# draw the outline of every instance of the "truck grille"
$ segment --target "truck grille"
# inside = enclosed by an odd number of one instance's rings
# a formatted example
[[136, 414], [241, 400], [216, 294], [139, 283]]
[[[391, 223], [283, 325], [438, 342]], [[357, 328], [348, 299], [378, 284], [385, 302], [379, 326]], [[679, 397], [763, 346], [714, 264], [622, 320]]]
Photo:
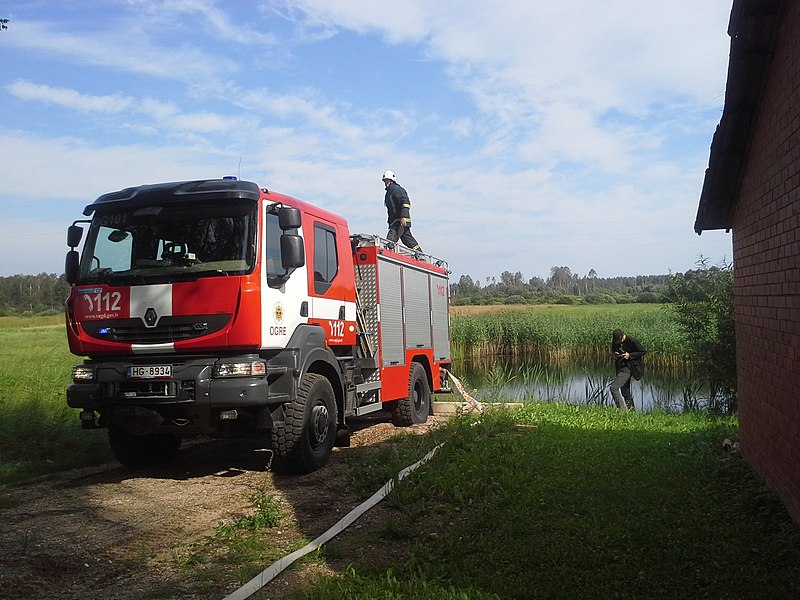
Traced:
[[145, 344], [166, 343], [197, 338], [217, 332], [227, 326], [231, 318], [231, 314], [200, 315], [162, 317], [156, 327], [146, 327], [142, 319], [123, 319], [100, 322], [83, 322], [83, 327], [87, 334], [94, 338], [111, 342]]

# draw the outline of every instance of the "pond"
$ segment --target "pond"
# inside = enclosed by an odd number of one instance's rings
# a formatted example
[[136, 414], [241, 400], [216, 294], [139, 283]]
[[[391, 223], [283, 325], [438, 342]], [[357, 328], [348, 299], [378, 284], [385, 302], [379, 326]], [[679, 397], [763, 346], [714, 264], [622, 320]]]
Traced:
[[[523, 402], [528, 401], [555, 401], [578, 405], [615, 405], [608, 388], [614, 376], [614, 366], [611, 359], [588, 356], [576, 358], [568, 362], [518, 356], [498, 356], [490, 357], [453, 359], [452, 371], [476, 399], [482, 402], [499, 401]], [[709, 408], [708, 389], [700, 384], [689, 365], [645, 360], [646, 374], [642, 380], [632, 382], [632, 390], [637, 411], [648, 412], [655, 410], [670, 412], [684, 412], [690, 410], [705, 410]]]

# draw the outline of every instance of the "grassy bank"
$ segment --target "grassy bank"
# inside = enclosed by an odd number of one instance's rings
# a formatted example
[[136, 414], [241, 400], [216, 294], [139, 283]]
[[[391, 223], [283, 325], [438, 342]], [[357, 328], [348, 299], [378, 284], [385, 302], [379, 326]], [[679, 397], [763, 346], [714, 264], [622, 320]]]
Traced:
[[[295, 596], [303, 599], [432, 598], [458, 599], [519, 598], [788, 598], [800, 595], [800, 531], [774, 496], [753, 478], [740, 456], [722, 449], [722, 440], [736, 437], [736, 421], [694, 414], [678, 415], [620, 413], [610, 409], [535, 403], [519, 410], [490, 413], [478, 421], [459, 419], [421, 439], [412, 436], [364, 453], [354, 476], [367, 495], [439, 442], [446, 442], [434, 459], [398, 485], [389, 498], [394, 516], [380, 529], [362, 533], [364, 547], [392, 545], [391, 562], [377, 563], [373, 556], [347, 556], [352, 565], [338, 576], [326, 577]], [[322, 556], [342, 557], [333, 539]]]
[[111, 459], [103, 431], [81, 431], [76, 411], [66, 406], [65, 392], [72, 366], [81, 361], [68, 351], [63, 317], [22, 318], [8, 317], [0, 318], [0, 426], [0, 484], [23, 480], [37, 475], [100, 462]]
[[451, 332], [453, 352], [461, 356], [478, 355], [524, 355], [556, 357], [561, 353], [573, 356], [576, 349], [591, 353], [607, 353], [610, 343], [611, 332], [619, 327], [645, 343], [651, 358], [682, 357], [683, 341], [671, 317], [661, 304], [632, 304], [627, 305], [575, 306], [530, 306], [509, 308], [501, 307], [454, 307], [451, 319]]
[[[104, 430], [86, 431], [80, 429], [76, 410], [66, 407], [65, 392], [72, 366], [81, 361], [68, 351], [63, 316], [49, 317], [0, 317], [0, 463], [0, 484], [17, 481], [41, 474], [111, 459]], [[454, 353], [464, 355], [474, 351], [486, 356], [520, 353], [536, 356], [537, 352], [557, 353], [564, 348], [594, 348], [606, 352], [611, 329], [621, 327], [635, 333], [649, 347], [648, 362], [652, 364], [679, 350], [680, 343], [665, 312], [658, 305], [611, 305], [597, 306], [453, 307], [452, 332]]]

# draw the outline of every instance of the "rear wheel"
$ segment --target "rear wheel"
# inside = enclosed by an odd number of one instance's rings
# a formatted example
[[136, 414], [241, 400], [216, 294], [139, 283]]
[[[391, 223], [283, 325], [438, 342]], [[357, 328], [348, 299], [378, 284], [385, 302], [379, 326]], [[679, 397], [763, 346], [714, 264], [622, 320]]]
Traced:
[[296, 399], [287, 405], [284, 425], [272, 429], [272, 444], [275, 455], [273, 464], [276, 469], [283, 472], [306, 473], [319, 469], [327, 463], [336, 437], [336, 404], [333, 389], [327, 378], [319, 374], [307, 373], [299, 385]]
[[408, 426], [414, 424], [426, 422], [430, 411], [430, 390], [425, 370], [419, 363], [413, 362], [409, 371], [408, 396], [397, 401], [392, 416], [392, 423], [398, 426]]
[[114, 426], [109, 428], [108, 435], [110, 446], [114, 455], [121, 464], [132, 469], [162, 465], [170, 461], [176, 456], [182, 440], [180, 436], [162, 433], [157, 433], [142, 435], [135, 435], [122, 428]]

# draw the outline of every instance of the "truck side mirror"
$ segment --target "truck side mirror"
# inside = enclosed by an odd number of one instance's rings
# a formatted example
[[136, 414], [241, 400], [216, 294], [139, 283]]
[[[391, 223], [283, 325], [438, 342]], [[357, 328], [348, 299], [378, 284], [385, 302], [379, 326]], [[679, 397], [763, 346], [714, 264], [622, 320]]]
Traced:
[[301, 214], [298, 208], [282, 206], [278, 211], [279, 226], [281, 230], [286, 231], [292, 229], [296, 229], [300, 227], [302, 222], [301, 219]]
[[291, 234], [285, 233], [280, 236], [281, 260], [281, 265], [284, 271], [282, 274], [273, 274], [268, 276], [268, 286], [277, 288], [286, 283], [295, 269], [305, 265], [303, 238], [296, 234]]
[[77, 280], [79, 269], [79, 253], [75, 250], [69, 250], [66, 256], [65, 265], [65, 278], [68, 283], [73, 284]]
[[283, 234], [280, 239], [282, 266], [287, 272], [305, 265], [304, 255], [303, 238], [295, 234]]
[[73, 224], [68, 228], [67, 235], [67, 245], [73, 249], [78, 246], [82, 237], [83, 232], [83, 228], [77, 225]]

